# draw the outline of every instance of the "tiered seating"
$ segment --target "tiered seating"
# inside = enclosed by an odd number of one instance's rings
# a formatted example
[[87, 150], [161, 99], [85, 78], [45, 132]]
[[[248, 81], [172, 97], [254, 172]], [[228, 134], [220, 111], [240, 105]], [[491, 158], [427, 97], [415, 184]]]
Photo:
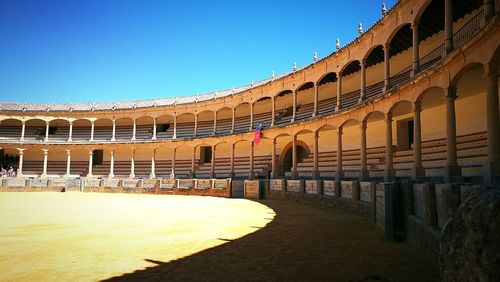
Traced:
[[318, 101], [318, 114], [320, 115], [324, 115], [331, 114], [335, 112], [336, 105], [336, 101], [337, 101], [336, 97], [331, 97], [333, 98], [330, 98]]
[[[27, 160], [23, 162], [23, 175], [28, 176], [37, 176], [42, 174], [43, 170], [43, 161], [35, 161]], [[51, 161], [49, 160], [47, 164], [47, 174], [50, 176], [61, 176], [66, 174], [66, 168], [67, 164], [66, 161]], [[72, 176], [85, 176], [87, 173], [88, 165], [88, 161], [72, 161], [70, 171]]]
[[[234, 162], [234, 178], [244, 178], [248, 177], [250, 161], [249, 157], [235, 157]], [[271, 163], [271, 159], [270, 155], [268, 156], [254, 156], [254, 172], [255, 176], [265, 176], [270, 167]], [[215, 165], [214, 169], [216, 178], [226, 178], [230, 176], [230, 158], [215, 158]], [[199, 166], [195, 174], [197, 178], [210, 178], [211, 167], [211, 163], [206, 163]]]
[[230, 134], [232, 126], [232, 118], [228, 118], [226, 119], [221, 119], [217, 120], [217, 134], [220, 135], [225, 135]]
[[367, 85], [365, 95], [365, 99], [370, 99], [382, 95], [383, 85], [384, 87], [384, 81], [379, 82], [368, 86]]
[[360, 89], [342, 95], [341, 107], [342, 109], [349, 108], [357, 104], [358, 104], [360, 96]]
[[390, 83], [391, 87], [398, 87], [405, 84], [410, 80], [411, 68], [412, 67], [408, 67], [390, 78]]
[[242, 116], [240, 117], [236, 117], [235, 120], [235, 127], [234, 132], [237, 133], [241, 133], [248, 132], [250, 127], [250, 116]]
[[[486, 132], [457, 137], [457, 151], [458, 163], [462, 168], [463, 175], [466, 176], [480, 175], [481, 166], [486, 161], [487, 153], [487, 147]], [[437, 176], [442, 175], [444, 167], [446, 163], [446, 139], [438, 139], [436, 140], [426, 141], [422, 142], [422, 165], [426, 170], [426, 175], [431, 176]], [[408, 174], [413, 164], [413, 150], [406, 150], [404, 151], [398, 151], [394, 153], [394, 168], [399, 171], [401, 176]]]
[[10, 139], [19, 140], [21, 136], [22, 127], [21, 125], [17, 126], [10, 126], [0, 125], [0, 139]]
[[[156, 177], [161, 178], [170, 177], [172, 166], [172, 160], [156, 160], [155, 165], [155, 171]], [[148, 178], [151, 172], [151, 161], [147, 160], [142, 160], [140, 161], [135, 161], [134, 168], [135, 177], [140, 178]], [[189, 178], [191, 169], [191, 160], [176, 160], [175, 169], [175, 173], [176, 177], [185, 178]], [[131, 161], [115, 161], [114, 166], [114, 173], [115, 177], [123, 178], [130, 177]], [[105, 177], [109, 175], [110, 167], [110, 161], [105, 161], [100, 165], [93, 166], [93, 175], [98, 176]]]
[[[343, 151], [342, 158], [342, 165], [344, 173], [346, 177], [358, 177], [361, 166], [360, 150], [349, 150], [347, 151]], [[318, 165], [320, 173], [320, 177], [334, 177], [336, 172], [337, 158], [336, 152], [318, 152]], [[373, 172], [380, 171], [379, 165], [385, 156], [385, 148], [381, 147], [367, 149], [367, 159], [368, 169]], [[312, 176], [314, 156], [310, 154], [297, 164], [297, 172], [299, 177], [310, 177]]]

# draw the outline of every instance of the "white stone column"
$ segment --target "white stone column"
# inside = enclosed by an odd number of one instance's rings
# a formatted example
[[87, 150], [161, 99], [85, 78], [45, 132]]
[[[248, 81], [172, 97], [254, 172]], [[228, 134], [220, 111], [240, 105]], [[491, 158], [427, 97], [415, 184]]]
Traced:
[[218, 112], [214, 111], [214, 116], [213, 131], [213, 135], [216, 135], [217, 131], [217, 113]]
[[46, 149], [42, 149], [44, 154], [43, 165], [43, 171], [41, 175], [42, 178], [46, 178], [47, 176], [47, 171], [48, 155], [48, 151], [50, 150]]
[[271, 170], [271, 178], [276, 178], [276, 138], [273, 138], [272, 141], [272, 150], [271, 154], [272, 158]]
[[111, 141], [116, 141], [116, 121], [114, 118], [112, 121], [112, 134]]
[[364, 59], [360, 61], [360, 65], [361, 69], [360, 74], [361, 81], [360, 82], [360, 97], [358, 102], [360, 103], [364, 100], [366, 99], [366, 60]]
[[22, 129], [21, 134], [20, 141], [24, 141], [25, 131], [25, 127], [26, 121], [23, 120], [22, 123]]
[[291, 122], [295, 122], [296, 118], [297, 102], [297, 90], [294, 90], [292, 96], [293, 94], [293, 112]]
[[273, 95], [272, 100], [272, 110], [271, 123], [271, 127], [275, 125], [275, 98]]
[[133, 149], [132, 150], [131, 161], [131, 165], [129, 178], [131, 179], [135, 178], [135, 151], [137, 150]]
[[342, 127], [339, 127], [337, 133], [337, 164], [336, 177], [336, 181], [341, 181], [341, 180], [343, 177], [343, 163], [342, 165], [343, 159], [342, 139], [343, 130]]
[[249, 157], [250, 155], [249, 170], [249, 179], [254, 179], [254, 159], [253, 161], [254, 153], [254, 145], [253, 141], [251, 142], [250, 143], [250, 152]]
[[195, 167], [196, 151], [196, 146], [192, 148], [193, 150], [192, 149], [192, 154], [191, 171], [191, 177], [194, 178], [195, 176]]
[[360, 174], [359, 176], [360, 180], [367, 180], [369, 176], [369, 175], [367, 167], [367, 143], [366, 138], [367, 122], [368, 121], [364, 120], [360, 122], [361, 136], [361, 151], [360, 149], [361, 167]]
[[236, 108], [232, 108], [232, 123], [231, 130], [231, 134], [233, 134], [235, 130], [235, 114]]
[[411, 75], [413, 76], [417, 74], [419, 70], [419, 33], [418, 28], [419, 22], [414, 22], [412, 25], [412, 38], [413, 58], [413, 62]]
[[315, 131], [317, 132], [314, 132], [314, 136], [313, 159], [313, 167], [312, 178], [314, 179], [318, 179], [319, 175], [320, 177], [319, 170], [319, 131]]
[[383, 92], [384, 92], [388, 91], [391, 87], [390, 82], [390, 43], [388, 43], [383, 47], [384, 51], [384, 74], [385, 72], [384, 79], [384, 85]]
[[249, 130], [250, 132], [253, 128], [254, 118], [254, 104], [252, 103], [250, 103], [250, 121]]
[[45, 135], [44, 142], [48, 142], [49, 140], [49, 132], [50, 124], [47, 120], [46, 125], [46, 130]]
[[456, 86], [449, 86], [447, 90], [446, 99], [446, 133], [447, 137], [446, 141], [447, 145], [447, 160], [445, 168], [445, 182], [449, 182], [451, 180], [450, 177], [457, 176], [461, 176], [461, 170], [458, 165], [457, 158], [456, 131], [456, 117], [455, 110], [456, 90]]
[[194, 130], [194, 134], [195, 138], [197, 136], [198, 120], [198, 114], [196, 113], [194, 114], [195, 118]]
[[72, 142], [72, 136], [73, 126], [73, 122], [69, 122], [69, 134], [67, 142], [68, 140], [68, 142]]
[[175, 174], [176, 167], [175, 169], [176, 161], [176, 149], [178, 148], [174, 147], [173, 150], [172, 164], [171, 162], [172, 171], [174, 172], [174, 176]]
[[391, 113], [388, 113], [385, 118], [386, 126], [386, 164], [384, 172], [384, 181], [388, 182], [389, 181], [394, 177], [393, 160], [393, 153], [392, 132], [392, 121], [393, 121]]
[[314, 82], [314, 107], [312, 115], [312, 117], [314, 117], [318, 115], [318, 107], [319, 91], [319, 87], [316, 82], [315, 84]]
[[134, 141], [136, 140], [136, 120], [134, 117], [133, 122], [133, 131], [131, 140]]
[[23, 167], [24, 151], [26, 149], [18, 148], [19, 153], [19, 157], [18, 172], [16, 175], [18, 177], [22, 177], [23, 175], [22, 170], [23, 172]]
[[114, 178], [114, 155], [115, 151], [113, 150], [111, 150], [110, 153], [110, 169], [109, 173], [108, 178]]
[[88, 178], [93, 176], [92, 172], [93, 162], [93, 150], [89, 150], [89, 157], [88, 172], [87, 176]]
[[235, 144], [233, 144], [235, 143], [231, 144], [231, 148], [230, 161], [230, 177], [233, 178], [234, 176], [234, 156], [235, 148]]
[[150, 179], [154, 179], [155, 177], [155, 157], [157, 148], [156, 150], [156, 148], [154, 149], [153, 150], [151, 161], [151, 168]]
[[91, 121], [91, 132], [90, 141], [94, 141], [94, 121]]
[[157, 138], [157, 129], [156, 118], [157, 117], [153, 118], [153, 131], [152, 140], [156, 140]]
[[174, 115], [174, 130], [173, 134], [172, 139], [176, 139], [177, 137], [177, 117], [175, 113]]
[[337, 96], [336, 107], [336, 111], [339, 111], [341, 107], [342, 99], [342, 75], [339, 71], [339, 73], [337, 81]]
[[414, 116], [414, 157], [413, 174], [413, 178], [417, 178], [425, 175], [425, 172], [422, 166], [421, 143], [421, 112], [422, 110], [420, 101], [416, 101], [413, 106]]
[[70, 177], [71, 173], [71, 151], [70, 149], [66, 149], [67, 156], [67, 160], [66, 171], [65, 177]]
[[445, 19], [444, 17], [445, 23], [444, 29], [445, 47], [445, 53], [446, 55], [450, 53], [453, 49], [454, 48], [453, 43], [453, 29], [452, 4], [452, 0], [445, 0]]
[[216, 147], [214, 146], [212, 146], [212, 150], [211, 163], [211, 167], [210, 176], [211, 178], [215, 178], [215, 159]]

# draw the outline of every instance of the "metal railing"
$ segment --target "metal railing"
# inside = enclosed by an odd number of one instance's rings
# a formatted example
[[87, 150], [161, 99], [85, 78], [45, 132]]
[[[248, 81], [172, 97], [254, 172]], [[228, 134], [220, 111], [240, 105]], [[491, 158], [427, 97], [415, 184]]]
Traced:
[[455, 49], [463, 45], [479, 32], [484, 25], [484, 10], [482, 9], [474, 16], [459, 30], [453, 35], [453, 45]]

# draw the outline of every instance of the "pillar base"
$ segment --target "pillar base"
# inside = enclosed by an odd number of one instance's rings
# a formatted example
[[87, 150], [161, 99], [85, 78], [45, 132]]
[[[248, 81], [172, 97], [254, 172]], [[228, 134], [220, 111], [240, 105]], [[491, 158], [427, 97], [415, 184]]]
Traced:
[[174, 134], [172, 137], [172, 139], [176, 139], [176, 135]]
[[335, 108], [336, 113], [337, 112], [340, 111], [340, 105], [337, 105]]
[[110, 179], [114, 178], [114, 174], [109, 174], [108, 177]]
[[385, 94], [390, 91], [391, 87], [392, 89], [391, 85], [386, 85], [388, 86], [384, 86], [382, 89], [383, 94]]
[[62, 177], [67, 178], [68, 178], [72, 175], [69, 174], [66, 174]]
[[483, 164], [483, 183], [486, 185], [499, 185], [500, 183], [500, 161], [487, 161], [487, 162]]
[[368, 180], [369, 176], [369, 174], [368, 170], [364, 169], [366, 170], [360, 170], [359, 173], [359, 179], [360, 181], [364, 181]]
[[66, 140], [68, 141], [66, 142], [72, 142], [72, 139], [70, 138]]
[[157, 137], [155, 136], [153, 136], [151, 140], [157, 140]]
[[131, 179], [135, 178], [135, 174], [130, 174], [129, 177]]
[[40, 177], [43, 178], [47, 178], [48, 175], [46, 174], [41, 174]]
[[345, 175], [343, 171], [337, 171], [335, 175], [336, 179], [334, 180], [338, 181], [341, 181], [344, 177]]
[[384, 172], [384, 180], [385, 182], [389, 182], [395, 178], [396, 174], [394, 169], [385, 169]]
[[425, 177], [425, 170], [424, 168], [420, 166], [421, 167], [413, 167], [411, 170], [412, 179], [414, 180], [421, 177]]
[[93, 176], [94, 175], [90, 173], [85, 176], [88, 178], [92, 178]]
[[155, 179], [156, 175], [155, 177], [155, 174], [151, 174], [149, 175], [150, 179]]
[[456, 164], [446, 164], [444, 168], [444, 178], [445, 182], [451, 182], [450, 179], [451, 181], [454, 177], [461, 176], [461, 168]]
[[135, 141], [137, 139], [134, 137], [130, 139], [132, 140], [130, 141]]
[[115, 138], [111, 138], [110, 142], [111, 140], [113, 142], [117, 140]]

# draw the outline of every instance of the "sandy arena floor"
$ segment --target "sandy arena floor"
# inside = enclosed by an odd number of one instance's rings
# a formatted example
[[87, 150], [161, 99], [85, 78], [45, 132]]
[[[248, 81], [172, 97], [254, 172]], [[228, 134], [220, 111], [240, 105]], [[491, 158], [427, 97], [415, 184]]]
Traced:
[[201, 197], [117, 194], [81, 193], [77, 192], [59, 193], [0, 193], [0, 281], [20, 280], [27, 281], [91, 281], [100, 280], [154, 265], [144, 259], [167, 261], [184, 257], [238, 238], [255, 231], [264, 226], [274, 217], [274, 212], [262, 204], [240, 199], [230, 200], [221, 198]]
[[384, 241], [382, 230], [360, 217], [339, 211], [285, 201], [262, 201], [262, 204], [246, 200], [203, 197], [85, 193], [74, 192], [70, 193], [0, 193], [0, 281], [91, 281], [107, 279], [133, 281], [156, 280], [173, 281], [249, 281], [437, 281], [439, 277], [434, 267], [428, 262], [420, 249], [409, 243], [389, 243]]

